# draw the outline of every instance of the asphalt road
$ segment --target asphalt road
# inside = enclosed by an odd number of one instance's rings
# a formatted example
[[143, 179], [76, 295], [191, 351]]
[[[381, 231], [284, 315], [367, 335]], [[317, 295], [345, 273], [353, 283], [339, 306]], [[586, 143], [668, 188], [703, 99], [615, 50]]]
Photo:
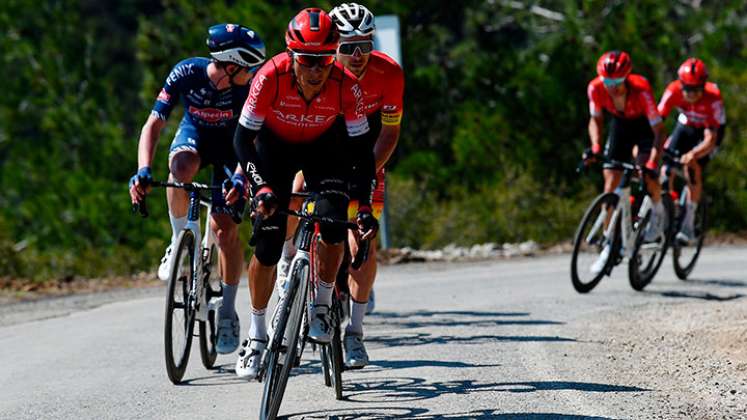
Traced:
[[[568, 255], [493, 262], [391, 266], [382, 268], [377, 286], [377, 312], [366, 320], [367, 342], [372, 364], [361, 371], [343, 373], [345, 401], [335, 401], [332, 390], [323, 386], [318, 355], [307, 351], [302, 365], [291, 378], [280, 413], [288, 418], [407, 418], [420, 419], [523, 418], [534, 419], [747, 418], [747, 248], [707, 248], [690, 282], [677, 281], [668, 262], [645, 293], [632, 291], [622, 266], [588, 295], [578, 295], [570, 285]], [[238, 381], [232, 373], [236, 355], [219, 356], [219, 369], [208, 371], [202, 367], [196, 345], [182, 386], [174, 386], [167, 379], [164, 366], [162, 336], [163, 290], [159, 289], [83, 296], [18, 305], [7, 305], [0, 310], [0, 419], [84, 418], [89, 419], [256, 419], [262, 384]], [[243, 322], [248, 319], [248, 291], [243, 287], [239, 300]]]

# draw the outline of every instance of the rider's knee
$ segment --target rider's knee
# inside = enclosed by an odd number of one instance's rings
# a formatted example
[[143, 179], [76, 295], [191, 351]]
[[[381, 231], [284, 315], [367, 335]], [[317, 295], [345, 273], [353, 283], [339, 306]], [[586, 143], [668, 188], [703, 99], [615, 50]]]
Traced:
[[171, 158], [170, 167], [170, 171], [175, 180], [182, 182], [190, 182], [199, 169], [200, 161], [199, 156], [191, 152], [182, 152], [176, 154]]
[[[317, 200], [315, 204], [315, 213], [322, 217], [329, 217], [338, 220], [347, 220], [347, 200], [344, 196], [330, 195]], [[323, 241], [328, 244], [338, 244], [344, 241], [347, 237], [347, 228], [343, 226], [326, 224], [323, 223], [320, 228], [321, 236]]]
[[234, 223], [227, 224], [223, 223], [219, 223], [215, 226], [214, 230], [218, 247], [222, 249], [227, 249], [232, 248], [237, 246], [239, 242], [238, 227]]

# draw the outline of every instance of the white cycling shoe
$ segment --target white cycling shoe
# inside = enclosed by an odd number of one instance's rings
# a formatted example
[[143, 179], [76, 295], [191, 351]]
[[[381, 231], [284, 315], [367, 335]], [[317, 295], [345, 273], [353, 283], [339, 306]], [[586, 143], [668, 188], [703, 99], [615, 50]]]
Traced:
[[691, 244], [695, 236], [693, 227], [685, 223], [677, 234], [675, 239], [682, 244], [687, 245]]
[[236, 363], [235, 371], [238, 378], [247, 380], [249, 381], [257, 379], [261, 366], [262, 357], [266, 348], [268, 341], [268, 339], [263, 340], [254, 338], [250, 338], [242, 343], [242, 348], [239, 352], [239, 356]]
[[229, 354], [234, 352], [239, 346], [240, 324], [238, 315], [234, 312], [231, 318], [219, 318], [217, 330], [216, 351], [221, 354]]
[[308, 337], [314, 342], [321, 344], [328, 344], [331, 340], [331, 325], [329, 317], [329, 312], [330, 308], [328, 305], [313, 305], [311, 320], [309, 327]]
[[369, 358], [364, 344], [362, 335], [359, 335], [350, 333], [346, 333], [344, 338], [345, 360], [345, 366], [349, 368], [364, 368], [369, 362]]
[[664, 216], [657, 214], [656, 210], [652, 210], [650, 221], [646, 227], [644, 234], [644, 242], [655, 242], [659, 239], [663, 232], [663, 228]]
[[603, 249], [595, 261], [590, 267], [589, 269], [592, 274], [596, 275], [602, 272], [604, 269], [610, 256], [612, 246], [609, 242]]
[[173, 260], [173, 244], [170, 244], [166, 249], [164, 255], [161, 260], [158, 270], [158, 278], [163, 281], [168, 281], [170, 275], [172, 270]]

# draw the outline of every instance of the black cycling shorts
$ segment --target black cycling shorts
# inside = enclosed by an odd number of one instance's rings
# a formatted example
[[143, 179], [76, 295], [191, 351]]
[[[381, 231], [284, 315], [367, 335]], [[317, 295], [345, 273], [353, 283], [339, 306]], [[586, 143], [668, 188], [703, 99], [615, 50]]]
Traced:
[[[278, 137], [264, 126], [259, 132], [255, 144], [264, 179], [272, 189], [279, 201], [279, 209], [288, 208], [294, 177], [299, 170], [303, 171], [307, 191], [320, 194], [315, 206], [315, 214], [342, 220], [347, 220], [347, 209], [350, 198], [349, 187], [352, 168], [348, 137], [340, 135], [344, 129], [344, 122], [339, 118], [335, 125], [313, 141], [308, 143], [290, 143]], [[274, 265], [279, 260], [286, 234], [287, 217], [277, 213], [263, 221], [257, 240], [256, 256], [263, 265], [268, 266]], [[339, 243], [347, 238], [347, 230], [343, 227], [322, 224], [321, 229], [322, 240], [328, 243]]]
[[[644, 166], [650, 155], [653, 145], [654, 133], [646, 116], [635, 119], [626, 119], [612, 116], [608, 137], [604, 151], [606, 158], [623, 162], [630, 162], [633, 158], [633, 150], [636, 145], [638, 146], [638, 152], [636, 161], [640, 166]], [[604, 164], [604, 169], [619, 169], [613, 164], [608, 163]]]

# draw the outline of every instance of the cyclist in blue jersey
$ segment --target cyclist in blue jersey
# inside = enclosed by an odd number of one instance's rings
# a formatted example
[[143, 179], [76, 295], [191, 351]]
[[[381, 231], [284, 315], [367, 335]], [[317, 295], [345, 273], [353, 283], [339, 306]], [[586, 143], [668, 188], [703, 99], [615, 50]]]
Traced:
[[[213, 165], [213, 185], [220, 185], [226, 178], [224, 167], [234, 169], [238, 163], [233, 147], [233, 135], [254, 74], [265, 60], [265, 46], [259, 36], [250, 28], [230, 23], [211, 26], [208, 30], [207, 44], [212, 58], [196, 57], [185, 59], [174, 66], [158, 96], [150, 115], [141, 131], [138, 149], [138, 170], [129, 183], [132, 203], [140, 202], [148, 192], [151, 179], [151, 166], [157, 142], [171, 112], [181, 97], [184, 113], [169, 152], [169, 181], [190, 182], [200, 169], [208, 165]], [[219, 191], [212, 198], [211, 228], [215, 232], [220, 253], [220, 272], [222, 276], [223, 300], [219, 311], [217, 349], [219, 353], [231, 353], [239, 346], [239, 319], [235, 311], [235, 299], [243, 263], [243, 254], [238, 235], [238, 228], [231, 218], [234, 209], [225, 203], [222, 195]], [[176, 238], [187, 222], [188, 194], [182, 189], [167, 189], [167, 198], [172, 229], [172, 238], [159, 267], [158, 278], [166, 281], [173, 265], [172, 250]], [[237, 177], [232, 182], [245, 185], [246, 181]]]

